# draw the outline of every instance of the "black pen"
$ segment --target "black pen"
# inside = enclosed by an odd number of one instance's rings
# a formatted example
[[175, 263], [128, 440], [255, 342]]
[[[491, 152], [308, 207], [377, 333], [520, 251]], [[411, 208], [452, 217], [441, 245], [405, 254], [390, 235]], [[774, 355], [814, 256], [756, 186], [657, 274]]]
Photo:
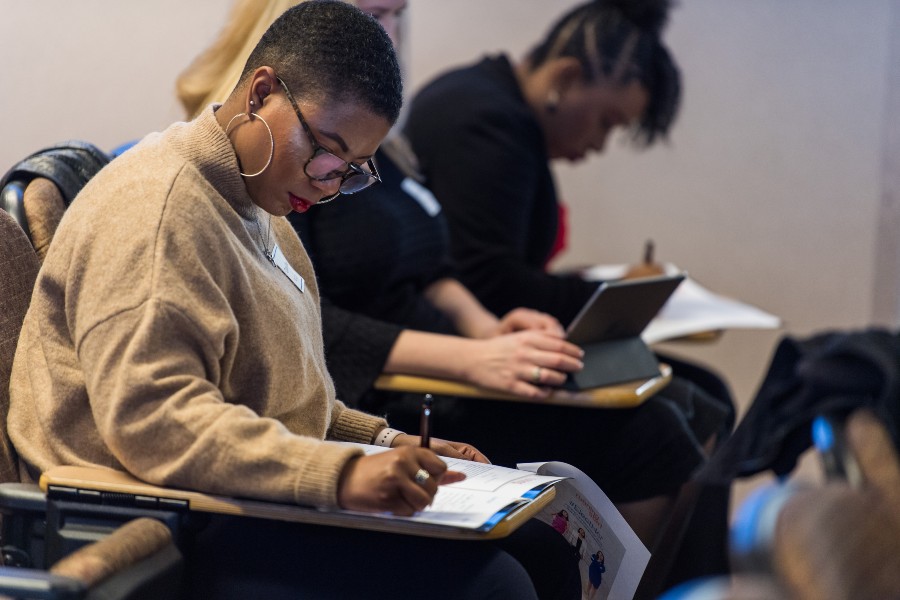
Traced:
[[645, 243], [643, 260], [644, 264], [649, 265], [653, 263], [654, 257], [654, 243], [652, 239], [648, 239]]
[[423, 401], [421, 410], [420, 429], [420, 446], [424, 448], [430, 448], [431, 417], [432, 407], [432, 394], [425, 394]]

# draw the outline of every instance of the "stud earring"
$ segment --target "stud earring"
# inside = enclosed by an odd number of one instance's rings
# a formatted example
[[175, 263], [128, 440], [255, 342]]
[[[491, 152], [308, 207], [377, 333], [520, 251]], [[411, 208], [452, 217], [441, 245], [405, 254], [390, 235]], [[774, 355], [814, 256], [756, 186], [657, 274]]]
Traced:
[[547, 99], [544, 106], [545, 110], [548, 114], [552, 115], [557, 113], [560, 100], [560, 95], [558, 91], [553, 89], [548, 92]]

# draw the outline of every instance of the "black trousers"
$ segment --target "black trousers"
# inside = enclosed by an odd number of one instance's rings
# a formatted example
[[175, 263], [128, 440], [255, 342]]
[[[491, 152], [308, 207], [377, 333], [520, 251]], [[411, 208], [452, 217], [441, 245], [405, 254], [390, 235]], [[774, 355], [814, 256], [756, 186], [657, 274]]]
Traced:
[[187, 551], [188, 597], [200, 599], [340, 599], [355, 598], [395, 600], [426, 598], [440, 600], [575, 600], [581, 597], [578, 566], [565, 539], [542, 522], [531, 520], [507, 538], [495, 541], [457, 541], [238, 517], [216, 517], [192, 539]]

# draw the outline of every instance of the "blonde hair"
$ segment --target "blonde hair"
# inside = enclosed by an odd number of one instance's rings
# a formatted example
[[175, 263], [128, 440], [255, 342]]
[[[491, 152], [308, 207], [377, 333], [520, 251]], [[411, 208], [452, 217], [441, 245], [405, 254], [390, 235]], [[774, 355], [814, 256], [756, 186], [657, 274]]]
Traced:
[[237, 85], [248, 57], [265, 31], [287, 9], [306, 0], [236, 0], [225, 26], [211, 45], [197, 57], [176, 79], [176, 94], [189, 118], [195, 117], [210, 103], [224, 101]]

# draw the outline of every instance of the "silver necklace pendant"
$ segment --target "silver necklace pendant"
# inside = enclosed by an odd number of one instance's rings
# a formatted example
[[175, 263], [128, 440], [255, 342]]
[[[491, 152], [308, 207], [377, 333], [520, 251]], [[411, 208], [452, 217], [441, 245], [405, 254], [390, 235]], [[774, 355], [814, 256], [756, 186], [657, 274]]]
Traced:
[[268, 248], [269, 237], [271, 232], [271, 215], [268, 215], [268, 222], [265, 240], [263, 238], [261, 226], [259, 222], [259, 213], [257, 212], [256, 217], [254, 221], [258, 235], [259, 241], [261, 246], [261, 250], [266, 258], [273, 266], [277, 266], [275, 261], [274, 252]]
[[270, 250], [269, 246], [271, 227], [271, 214], [268, 215], [268, 220], [266, 236], [263, 238], [261, 226], [259, 222], [259, 214], [258, 212], [254, 221], [260, 244], [260, 249], [268, 261], [288, 278], [301, 293], [305, 293], [305, 281], [301, 275], [294, 270], [288, 262], [285, 256], [280, 251], [276, 239]]

